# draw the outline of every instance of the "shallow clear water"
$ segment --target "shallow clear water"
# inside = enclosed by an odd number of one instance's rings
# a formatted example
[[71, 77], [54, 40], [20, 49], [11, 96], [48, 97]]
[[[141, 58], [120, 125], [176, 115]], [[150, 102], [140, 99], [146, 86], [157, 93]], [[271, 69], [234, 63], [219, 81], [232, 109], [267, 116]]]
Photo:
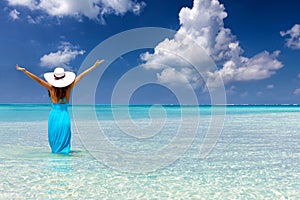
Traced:
[[[131, 122], [126, 119], [127, 106], [115, 106], [119, 120], [128, 127], [127, 132], [122, 131], [115, 123], [110, 106], [84, 106], [70, 107], [70, 113], [72, 117], [72, 147], [75, 152], [69, 155], [63, 155], [51, 154], [47, 139], [47, 118], [50, 110], [49, 105], [0, 105], [0, 199], [99, 199], [298, 199], [300, 195], [300, 107], [294, 106], [230, 106], [226, 108], [225, 121], [222, 134], [213, 150], [203, 160], [199, 156], [199, 150], [211, 121], [211, 106], [205, 106], [196, 107], [190, 106], [183, 107], [173, 106], [163, 107], [165, 113], [161, 112], [162, 107], [154, 108], [150, 106], [131, 106], [129, 110], [133, 123], [142, 128], [152, 123], [158, 123], [151, 130], [158, 132], [150, 136], [145, 133], [142, 138], [137, 138], [139, 134], [129, 135]], [[133, 152], [141, 156], [164, 148], [173, 141], [182, 120], [181, 115], [183, 111], [191, 126], [194, 126], [198, 109], [200, 113], [200, 118], [196, 135], [193, 135], [193, 142], [185, 152], [179, 153], [176, 161], [152, 171], [143, 173], [125, 172], [104, 162], [88, 150], [84, 139], [84, 133], [93, 133], [97, 137], [100, 125], [107, 140], [113, 145], [124, 152]], [[141, 162], [131, 163], [125, 163], [120, 153], [118, 160], [112, 157], [116, 155], [111, 152], [112, 159], [137, 168], [146, 163]], [[182, 137], [177, 144], [177, 150], [186, 144], [187, 137]], [[164, 126], [158, 131], [154, 128], [159, 126], [164, 121]], [[189, 137], [190, 127], [184, 129]], [[167, 158], [168, 154], [162, 155], [162, 159]], [[97, 141], [87, 145], [97, 145]], [[98, 122], [95, 127], [95, 116]], [[85, 129], [82, 134], [80, 127]], [[90, 115], [95, 110], [96, 114]], [[72, 116], [76, 112], [76, 117]]]

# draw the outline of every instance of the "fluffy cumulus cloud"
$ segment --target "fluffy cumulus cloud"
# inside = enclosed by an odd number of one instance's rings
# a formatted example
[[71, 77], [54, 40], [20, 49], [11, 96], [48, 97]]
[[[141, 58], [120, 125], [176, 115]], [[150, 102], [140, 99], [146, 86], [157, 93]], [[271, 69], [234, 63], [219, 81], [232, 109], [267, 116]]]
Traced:
[[258, 54], [251, 58], [240, 57], [236, 60], [229, 60], [224, 63], [222, 68], [210, 74], [209, 81], [215, 81], [219, 76], [225, 83], [233, 81], [242, 81], [259, 80], [267, 78], [274, 74], [276, 70], [280, 69], [283, 64], [276, 59], [279, 55], [279, 51], [276, 51], [271, 54], [265, 51]]
[[286, 46], [292, 49], [300, 49], [300, 24], [295, 24], [291, 29], [286, 31], [282, 31], [280, 32], [281, 36], [286, 37]]
[[40, 65], [44, 67], [52, 68], [57, 67], [71, 68], [69, 65], [71, 61], [75, 59], [78, 55], [82, 55], [86, 52], [83, 50], [78, 50], [78, 47], [74, 46], [67, 42], [62, 42], [60, 46], [59, 47], [57, 52], [52, 52], [41, 57], [40, 60]]
[[[259, 80], [267, 78], [275, 74], [276, 70], [280, 69], [283, 65], [278, 59], [279, 51], [272, 52], [264, 51], [250, 58], [242, 56], [243, 50], [239, 43], [236, 36], [232, 34], [231, 30], [224, 27], [224, 20], [227, 16], [224, 6], [217, 0], [194, 0], [193, 8], [182, 8], [179, 14], [180, 27], [173, 39], [167, 39], [156, 46], [153, 53], [146, 53], [140, 56], [145, 63], [145, 68], [157, 70], [157, 76], [159, 81], [166, 83], [175, 84], [176, 80], [180, 86], [182, 79], [171, 79], [170, 76], [174, 76], [175, 72], [180, 73], [195, 88], [201, 86], [201, 79], [205, 82], [207, 86], [216, 87], [222, 85], [222, 80], [226, 83], [237, 81]], [[208, 54], [219, 68], [209, 66], [208, 62], [203, 62]], [[199, 46], [202, 47], [203, 50], [199, 50]], [[164, 68], [160, 66], [168, 66], [168, 68]], [[175, 69], [170, 71], [169, 67]], [[190, 61], [185, 63], [183, 60]], [[194, 69], [197, 65], [197, 71]]]
[[99, 21], [104, 23], [103, 16], [108, 14], [123, 15], [127, 12], [132, 12], [138, 15], [145, 5], [145, 2], [139, 2], [131, 0], [7, 0], [10, 6], [21, 6], [26, 7], [33, 11], [34, 10], [44, 11], [46, 13], [51, 16], [59, 17], [70, 16], [79, 19], [83, 16], [91, 19]]
[[139, 2], [128, 0], [101, 0], [100, 2], [102, 6], [101, 14], [103, 15], [112, 13], [118, 15], [122, 15], [129, 11], [134, 13], [135, 14], [139, 14], [142, 9], [146, 4], [143, 2], [137, 3]]

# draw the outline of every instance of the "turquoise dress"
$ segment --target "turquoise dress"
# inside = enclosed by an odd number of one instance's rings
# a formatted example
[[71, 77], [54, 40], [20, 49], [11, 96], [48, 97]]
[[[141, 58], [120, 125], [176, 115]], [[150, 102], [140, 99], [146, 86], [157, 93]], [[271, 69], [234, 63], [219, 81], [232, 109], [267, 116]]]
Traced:
[[[70, 119], [67, 107], [68, 107], [68, 103], [66, 99], [67, 98], [64, 98], [59, 100], [57, 104], [52, 103], [52, 100], [51, 102], [52, 108], [49, 115], [48, 122], [48, 140], [53, 154], [54, 153], [69, 153], [70, 151], [71, 132], [71, 128]], [[63, 101], [64, 103], [61, 102]]]

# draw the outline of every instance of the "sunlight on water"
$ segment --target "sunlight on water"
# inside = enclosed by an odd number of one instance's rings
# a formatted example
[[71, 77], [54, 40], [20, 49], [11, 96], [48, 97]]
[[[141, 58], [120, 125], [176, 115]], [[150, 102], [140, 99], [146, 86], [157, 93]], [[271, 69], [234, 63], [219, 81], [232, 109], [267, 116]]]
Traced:
[[[300, 177], [300, 125], [299, 121], [300, 117], [299, 107], [228, 107], [225, 123], [222, 135], [212, 152], [204, 159], [199, 159], [199, 150], [203, 137], [203, 133], [208, 129], [210, 116], [208, 107], [200, 108], [201, 116], [198, 132], [191, 147], [173, 164], [150, 173], [139, 174], [127, 173], [116, 171], [95, 160], [83, 146], [75, 126], [72, 129], [72, 145], [74, 152], [69, 155], [61, 155], [51, 154], [47, 139], [47, 120], [49, 108], [45, 106], [36, 107], [0, 105], [0, 199], [104, 199], [247, 199], [299, 199]], [[179, 107], [171, 107], [166, 111], [169, 115], [166, 129], [147, 141], [134, 139], [127, 135], [122, 135], [113, 122], [109, 108], [100, 106], [96, 108], [98, 117], [105, 129], [107, 137], [113, 144], [128, 151], [139, 151], [150, 152], [162, 147], [171, 141], [180, 119]], [[149, 121], [146, 115], [148, 108], [139, 107], [131, 108], [137, 124], [145, 127]], [[77, 123], [88, 127], [90, 120], [88, 116], [84, 116], [85, 111], [89, 107], [81, 107], [82, 117]], [[89, 127], [87, 131], [96, 131], [95, 127]], [[29, 116], [24, 119], [20, 116]]]

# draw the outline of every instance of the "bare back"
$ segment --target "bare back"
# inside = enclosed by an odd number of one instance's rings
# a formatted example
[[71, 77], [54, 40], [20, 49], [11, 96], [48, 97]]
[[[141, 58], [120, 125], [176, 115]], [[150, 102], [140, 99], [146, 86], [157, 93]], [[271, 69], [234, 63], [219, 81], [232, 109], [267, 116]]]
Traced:
[[56, 104], [60, 101], [59, 100], [64, 98], [65, 97], [67, 101], [67, 102], [62, 101], [61, 103], [64, 104], [68, 102], [69, 102], [70, 98], [70, 94], [72, 89], [72, 87], [68, 87], [66, 91], [65, 96], [61, 97], [58, 97], [56, 92], [57, 92], [55, 88], [53, 87], [52, 86], [50, 90], [47, 91], [49, 91], [49, 95], [52, 102], [52, 103]]

